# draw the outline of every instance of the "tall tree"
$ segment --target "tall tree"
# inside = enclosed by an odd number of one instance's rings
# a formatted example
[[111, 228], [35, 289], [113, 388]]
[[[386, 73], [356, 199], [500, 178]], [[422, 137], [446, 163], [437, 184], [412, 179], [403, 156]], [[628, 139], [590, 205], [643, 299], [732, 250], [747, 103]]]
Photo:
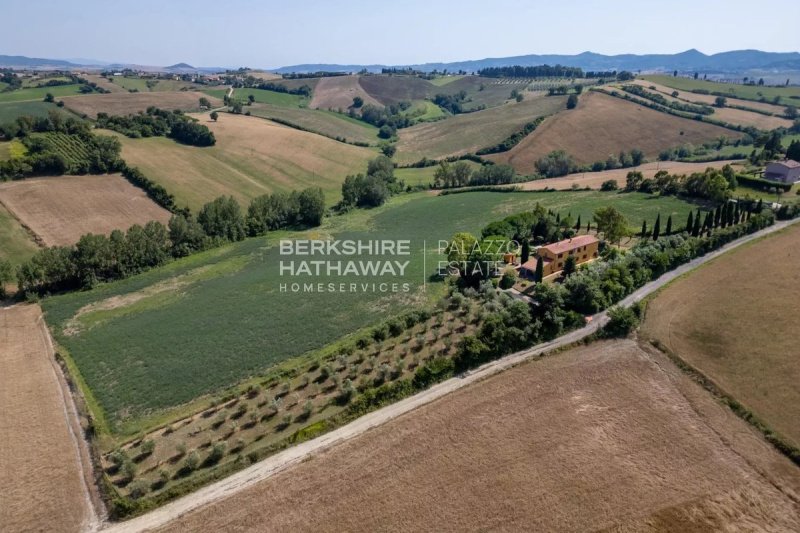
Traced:
[[579, 214], [575, 225], [575, 229], [576, 233], [580, 231], [581, 225], [581, 215]]
[[701, 226], [701, 214], [699, 208], [694, 219], [694, 225], [692, 231], [692, 236], [697, 238], [700, 234]]
[[537, 259], [536, 269], [535, 276], [535, 281], [538, 282], [542, 282], [543, 278], [543, 260], [542, 256], [538, 256]]
[[667, 220], [665, 234], [668, 236], [672, 234], [672, 215], [669, 215]]
[[570, 275], [574, 274], [577, 269], [577, 261], [574, 255], [569, 255], [564, 262], [564, 266], [562, 272], [562, 277], [567, 279]]
[[643, 220], [641, 229], [640, 236], [641, 239], [645, 239], [648, 237], [647, 224], [646, 220]]
[[693, 229], [694, 225], [693, 216], [692, 212], [690, 211], [687, 217], [687, 223], [686, 221], [685, 231], [691, 233]]
[[660, 235], [660, 212], [657, 216], [657, 218], [654, 226], [653, 233], [652, 237], [654, 241], [658, 239]]
[[628, 235], [628, 223], [624, 216], [612, 206], [609, 206], [597, 209], [594, 213], [594, 220], [597, 225], [598, 232], [602, 233], [607, 241], [612, 242], [619, 242], [624, 237]]
[[530, 245], [527, 239], [526, 238], [523, 242], [522, 246], [521, 257], [521, 263], [523, 264], [527, 262], [529, 260], [530, 256]]

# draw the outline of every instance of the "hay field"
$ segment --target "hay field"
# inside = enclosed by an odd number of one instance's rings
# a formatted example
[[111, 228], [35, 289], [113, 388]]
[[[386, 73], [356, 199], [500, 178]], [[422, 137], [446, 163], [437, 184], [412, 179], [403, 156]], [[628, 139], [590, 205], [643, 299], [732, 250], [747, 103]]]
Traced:
[[436, 87], [426, 80], [413, 76], [398, 75], [400, 76], [375, 75], [371, 76], [359, 76], [358, 81], [359, 85], [373, 98], [385, 105], [403, 101], [422, 100], [436, 92]]
[[221, 100], [199, 92], [184, 91], [168, 92], [159, 92], [94, 94], [62, 98], [65, 106], [78, 114], [96, 118], [98, 112], [104, 112], [110, 115], [126, 115], [145, 111], [148, 107], [153, 106], [169, 110], [179, 109], [184, 111], [199, 110], [199, 98], [204, 97], [208, 98], [215, 107], [223, 104]]
[[721, 388], [753, 412], [781, 435], [800, 447], [800, 353], [797, 342], [797, 317], [800, 312], [800, 303], [797, 299], [800, 276], [797, 266], [800, 262], [800, 227], [794, 226], [784, 231], [732, 252], [667, 287], [649, 304], [643, 331], [644, 336], [659, 340], [673, 352], [708, 376]]
[[313, 90], [312, 98], [309, 107], [316, 109], [332, 110], [336, 110], [340, 109], [345, 110], [352, 105], [354, 96], [359, 96], [364, 100], [364, 104], [370, 104], [382, 107], [383, 104], [368, 94], [359, 83], [359, 76], [336, 76], [320, 78]]
[[39, 248], [29, 233], [11, 213], [0, 202], [0, 261], [5, 260], [9, 261], [15, 266], [23, 262], [31, 257], [37, 252]]
[[698, 144], [724, 136], [730, 138], [738, 138], [742, 134], [718, 126], [678, 117], [650, 109], [631, 102], [597, 92], [590, 92], [581, 96], [577, 107], [572, 110], [566, 110], [547, 120], [535, 131], [524, 139], [510, 151], [490, 156], [488, 159], [513, 165], [518, 172], [526, 174], [534, 172], [534, 164], [540, 158], [555, 150], [564, 150], [573, 157], [578, 164], [587, 164], [606, 159], [609, 155], [637, 148], [643, 151], [647, 157], [652, 158], [662, 150], [688, 143]]
[[425, 157], [435, 159], [472, 153], [482, 148], [493, 146], [522, 129], [525, 124], [532, 121], [538, 117], [555, 113], [565, 106], [566, 97], [541, 97], [527, 99], [520, 103], [513, 103], [476, 112], [457, 115], [440, 121], [419, 124], [398, 131], [399, 138], [395, 160], [401, 164], [413, 163]]
[[634, 168], [617, 169], [595, 172], [578, 173], [556, 178], [540, 179], [513, 185], [524, 190], [534, 191], [547, 189], [568, 190], [574, 187], [599, 189], [603, 182], [610, 180], [615, 180], [620, 188], [625, 187], [626, 177], [629, 172], [635, 170], [639, 171], [647, 178], [651, 178], [660, 170], [664, 170], [672, 174], [687, 175], [696, 172], [701, 172], [708, 168], [721, 168], [727, 164], [738, 165], [741, 161], [733, 160], [725, 160], [709, 162], [698, 162], [694, 163], [673, 161], [662, 161], [646, 163]]
[[19, 305], [0, 309], [0, 401], [4, 407], [0, 411], [0, 434], [2, 438], [2, 452], [0, 456], [0, 492], [3, 496], [0, 508], [0, 529], [6, 532], [39, 531], [62, 531], [67, 532], [85, 530], [92, 516], [91, 505], [82, 476], [77, 443], [71, 432], [80, 433], [72, 414], [67, 408], [45, 326], [38, 305]]
[[102, 88], [112, 93], [127, 92], [126, 89], [116, 83], [109, 81], [106, 77], [99, 74], [86, 74], [82, 76], [90, 82], [97, 84], [97, 86]]
[[215, 146], [203, 148], [181, 145], [168, 138], [131, 139], [118, 135], [123, 145], [122, 156], [129, 164], [139, 167], [149, 177], [162, 185], [175, 196], [179, 206], [187, 205], [195, 211], [205, 203], [221, 195], [231, 195], [245, 205], [256, 196], [276, 191], [291, 191], [313, 186], [323, 187], [329, 204], [339, 200], [342, 183], [347, 175], [365, 171], [367, 161], [377, 155], [375, 151], [338, 142], [319, 135], [302, 131], [258, 118], [223, 113], [215, 123], [205, 115], [195, 115], [214, 132], [217, 141]]
[[303, 462], [230, 497], [182, 516], [159, 531], [215, 530], [324, 531], [592, 531], [617, 528], [622, 531], [793, 530], [800, 528], [800, 506], [792, 496], [800, 487], [800, 473], [747, 426], [683, 375], [660, 354], [644, 352], [632, 341], [617, 341], [582, 347], [526, 364], [454, 393]]
[[793, 102], [791, 96], [800, 96], [800, 87], [794, 86], [784, 86], [776, 87], [725, 83], [681, 77], [677, 77], [662, 75], [646, 75], [643, 79], [671, 87], [680, 91], [690, 91], [694, 89], [704, 89], [710, 92], [721, 92], [732, 97], [756, 101], [763, 97], [771, 102], [776, 96], [781, 97], [781, 103], [787, 105]]
[[378, 128], [357, 119], [331, 111], [302, 108], [304, 109], [290, 108], [267, 104], [255, 104], [246, 108], [254, 116], [271, 119], [279, 119], [313, 132], [332, 138], [340, 137], [345, 139], [349, 142], [359, 142], [377, 144], [378, 140]]
[[154, 219], [166, 224], [171, 214], [150, 200], [142, 190], [132, 185], [120, 175], [85, 175], [33, 178], [0, 184], [0, 202], [47, 245], [72, 245], [85, 233], [107, 234], [116, 229], [125, 230], [136, 223], [142, 225]]

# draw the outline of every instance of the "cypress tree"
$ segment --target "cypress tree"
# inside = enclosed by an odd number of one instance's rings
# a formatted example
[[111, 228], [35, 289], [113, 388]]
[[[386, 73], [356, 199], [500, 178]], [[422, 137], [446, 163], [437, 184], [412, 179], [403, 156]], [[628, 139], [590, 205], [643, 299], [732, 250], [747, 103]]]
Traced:
[[735, 223], [734, 212], [734, 205], [731, 203], [727, 203], [727, 217], [728, 225], [730, 226], [734, 224]]
[[521, 261], [523, 264], [529, 260], [530, 254], [530, 247], [529, 243], [527, 239], [525, 239], [522, 246], [521, 257]]
[[739, 224], [741, 220], [741, 212], [738, 201], [735, 206], [734, 215], [734, 224]]
[[686, 232], [691, 233], [693, 229], [694, 225], [693, 216], [692, 212], [690, 211], [688, 215], [686, 224], [685, 229]]
[[576, 233], [580, 231], [581, 225], [581, 217], [579, 213], [575, 227], [575, 229]]
[[698, 211], [695, 216], [694, 221], [694, 225], [692, 231], [692, 236], [697, 237], [700, 235], [701, 225], [701, 219], [700, 221], [701, 215], [699, 208]]
[[714, 227], [718, 227], [719, 226], [721, 222], [722, 206], [718, 206], [715, 210], [714, 221]]
[[535, 281], [538, 282], [542, 282], [543, 278], [543, 260], [542, 256], [538, 256], [537, 260], [535, 276]]
[[646, 220], [643, 220], [642, 225], [640, 236], [641, 240], [647, 238], [648, 234], [647, 229], [647, 225]]
[[556, 216], [556, 223], [560, 223], [560, 213], [557, 213]]
[[660, 235], [660, 213], [659, 213], [656, 220], [653, 231], [653, 235], [652, 236], [654, 241], [657, 240]]
[[673, 216], [669, 215], [667, 221], [665, 234], [669, 236], [670, 235], [672, 234], [672, 217]]
[[703, 224], [703, 228], [709, 232], [709, 235], [711, 230], [713, 227], [713, 223], [712, 214], [709, 210], [706, 215], [705, 220]]
[[763, 199], [759, 198], [756, 208], [756, 213], [761, 213], [761, 212], [763, 208]]
[[591, 229], [591, 221], [590, 221], [588, 222], [587, 223], [587, 230], [586, 228], [587, 234], [590, 233]]

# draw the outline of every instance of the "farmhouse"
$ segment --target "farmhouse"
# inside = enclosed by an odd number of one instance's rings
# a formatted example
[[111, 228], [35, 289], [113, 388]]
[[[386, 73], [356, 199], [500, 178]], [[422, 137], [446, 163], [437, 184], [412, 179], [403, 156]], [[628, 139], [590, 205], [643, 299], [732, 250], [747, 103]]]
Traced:
[[793, 160], [786, 160], [782, 161], [774, 162], [768, 164], [764, 173], [764, 178], [768, 180], [791, 184], [800, 181], [800, 163]]
[[598, 257], [599, 240], [595, 237], [590, 235], [583, 235], [539, 247], [536, 255], [520, 266], [520, 274], [529, 277], [535, 277], [538, 256], [543, 258], [543, 276], [546, 277], [562, 270], [567, 257], [574, 256], [578, 265]]

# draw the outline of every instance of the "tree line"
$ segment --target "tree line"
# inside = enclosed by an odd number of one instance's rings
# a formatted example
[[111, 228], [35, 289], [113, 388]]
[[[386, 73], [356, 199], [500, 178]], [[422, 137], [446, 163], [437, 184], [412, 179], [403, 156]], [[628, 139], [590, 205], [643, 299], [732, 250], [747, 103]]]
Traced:
[[151, 106], [143, 113], [120, 116], [111, 116], [102, 112], [97, 114], [97, 126], [113, 130], [132, 138], [163, 136], [172, 138], [181, 143], [196, 146], [213, 146], [216, 141], [214, 134], [205, 125], [199, 124], [196, 120], [186, 115], [181, 110], [168, 111]]
[[154, 220], [144, 225], [134, 225], [125, 232], [116, 229], [109, 236], [90, 234], [84, 235], [74, 246], [57, 246], [44, 248], [18, 267], [16, 274], [20, 293], [35, 294], [89, 288], [100, 282], [106, 282], [124, 278], [161, 265], [173, 258], [180, 257], [226, 243], [243, 240], [247, 236], [258, 236], [277, 229], [314, 227], [320, 224], [325, 211], [323, 191], [319, 188], [310, 188], [300, 191], [264, 195], [253, 199], [245, 214], [233, 197], [220, 197], [204, 205], [195, 219], [187, 210], [173, 214], [166, 226]]
[[489, 67], [478, 70], [478, 75], [491, 78], [500, 78], [504, 77], [513, 78], [538, 78], [542, 77], [553, 78], [581, 78], [585, 77], [582, 69], [578, 67], [570, 67], [559, 65], [552, 66], [548, 65], [530, 66], [524, 66], [514, 65], [516, 66], [494, 67]]
[[394, 164], [388, 156], [382, 155], [368, 162], [366, 174], [348, 175], [342, 185], [342, 199], [338, 206], [339, 210], [345, 210], [355, 207], [376, 207], [383, 204], [391, 195], [399, 193], [403, 189], [404, 185], [402, 181], [396, 179], [394, 172]]
[[440, 162], [434, 174], [433, 188], [449, 188], [469, 186], [496, 185], [513, 183], [515, 175], [514, 169], [510, 165], [498, 164], [486, 164], [472, 170], [469, 164], [463, 161], [450, 162], [446, 160]]

